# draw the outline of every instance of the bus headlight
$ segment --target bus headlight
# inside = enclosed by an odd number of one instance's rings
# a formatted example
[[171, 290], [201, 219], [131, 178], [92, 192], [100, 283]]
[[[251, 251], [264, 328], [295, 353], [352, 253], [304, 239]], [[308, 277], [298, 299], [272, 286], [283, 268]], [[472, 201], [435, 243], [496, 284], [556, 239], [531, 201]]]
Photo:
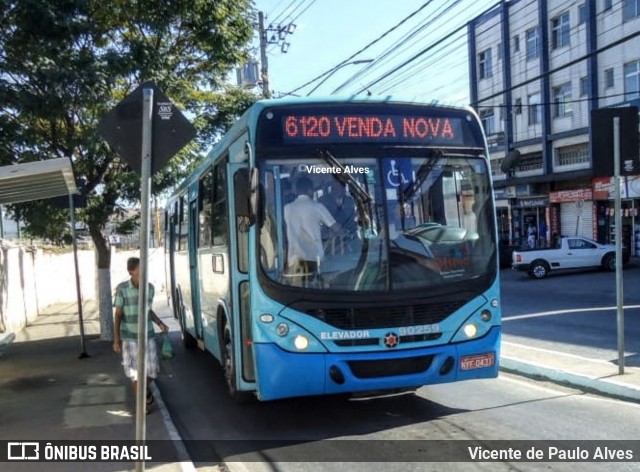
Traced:
[[302, 335], [299, 335], [295, 337], [294, 341], [294, 345], [297, 349], [302, 351], [307, 349], [309, 345], [309, 341], [307, 337]]
[[492, 317], [492, 312], [486, 309], [481, 312], [480, 317], [482, 320], [482, 321], [486, 322], [490, 321]]
[[470, 323], [466, 325], [465, 325], [463, 329], [463, 330], [465, 334], [468, 338], [473, 338], [477, 333], [477, 327], [474, 323]]
[[278, 336], [285, 337], [289, 332], [289, 328], [288, 324], [284, 323], [279, 323], [276, 328], [276, 332]]

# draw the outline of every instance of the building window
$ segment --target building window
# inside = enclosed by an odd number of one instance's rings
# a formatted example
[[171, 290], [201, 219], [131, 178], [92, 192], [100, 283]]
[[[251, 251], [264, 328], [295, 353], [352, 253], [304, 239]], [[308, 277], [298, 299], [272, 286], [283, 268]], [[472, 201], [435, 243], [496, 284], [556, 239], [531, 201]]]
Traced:
[[513, 42], [514, 52], [519, 52], [520, 48], [519, 40], [519, 36], [517, 35], [513, 37]]
[[581, 77], [580, 80], [580, 97], [589, 95], [589, 82], [588, 77]]
[[556, 87], [552, 87], [553, 107], [553, 117], [564, 117], [572, 115], [571, 92], [571, 83], [566, 83]]
[[538, 28], [536, 27], [526, 31], [526, 56], [527, 60], [536, 59], [539, 55], [539, 43]]
[[495, 133], [495, 120], [493, 108], [489, 108], [491, 109], [482, 110], [480, 114], [480, 118], [486, 135], [488, 136]]
[[623, 0], [623, 21], [633, 20], [640, 16], [640, 0]]
[[500, 41], [497, 45], [497, 59], [499, 62], [502, 58], [502, 48], [501, 43]]
[[569, 12], [566, 12], [561, 15], [551, 20], [552, 38], [552, 49], [555, 49], [570, 45]]
[[519, 98], [518, 97], [515, 101], [514, 112], [516, 115], [520, 115], [522, 112], [522, 100]]
[[578, 8], [578, 12], [579, 22], [580, 25], [585, 23], [587, 19], [587, 9], [585, 4], [581, 4]]
[[540, 123], [541, 121], [540, 93], [536, 93], [528, 96], [528, 117], [529, 125], [535, 125]]
[[640, 98], [640, 60], [624, 64], [625, 95], [625, 100], [632, 99]]
[[557, 160], [557, 165], [562, 166], [585, 163], [589, 162], [589, 148], [588, 144], [578, 144], [580, 145], [575, 145], [563, 147], [556, 150]]
[[605, 83], [605, 88], [610, 88], [614, 87], [614, 72], [613, 68], [609, 68], [611, 69], [606, 69], [604, 73], [605, 75], [604, 81]]
[[492, 66], [491, 49], [487, 49], [479, 54], [479, 75], [480, 79], [488, 78], [492, 76]]
[[603, 0], [603, 9], [604, 11], [611, 10], [612, 8], [612, 0]]

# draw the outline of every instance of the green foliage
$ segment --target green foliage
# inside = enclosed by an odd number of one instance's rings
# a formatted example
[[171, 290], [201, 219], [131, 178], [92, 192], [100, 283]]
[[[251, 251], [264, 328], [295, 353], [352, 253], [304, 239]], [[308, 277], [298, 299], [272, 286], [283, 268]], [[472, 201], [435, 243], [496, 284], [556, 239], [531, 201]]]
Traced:
[[[225, 76], [234, 67], [246, 61], [253, 28], [254, 15], [251, 0], [110, 0], [0, 0], [0, 165], [62, 157], [72, 159], [77, 182], [86, 186], [89, 208], [77, 213], [90, 227], [95, 238], [124, 201], [136, 202], [140, 194], [140, 179], [108, 146], [96, 131], [98, 120], [143, 81], [153, 80], [189, 118], [193, 117], [198, 131], [197, 139], [180, 152], [153, 180], [153, 192], [158, 195], [173, 186], [196, 165], [199, 157], [257, 97], [245, 91], [224, 85]], [[53, 210], [48, 202], [14, 205], [13, 211], [21, 214], [31, 234], [56, 240], [64, 235], [62, 221], [68, 221], [68, 210]]]

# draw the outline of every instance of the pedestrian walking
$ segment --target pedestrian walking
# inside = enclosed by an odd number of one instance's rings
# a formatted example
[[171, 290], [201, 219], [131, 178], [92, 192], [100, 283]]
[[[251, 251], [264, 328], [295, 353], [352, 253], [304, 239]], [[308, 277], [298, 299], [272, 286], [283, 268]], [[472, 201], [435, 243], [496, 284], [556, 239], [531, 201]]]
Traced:
[[[114, 326], [115, 330], [113, 348], [115, 352], [122, 353], [122, 364], [124, 368], [125, 375], [131, 380], [134, 394], [137, 394], [138, 380], [138, 337], [139, 315], [138, 311], [140, 272], [140, 258], [132, 257], [127, 260], [127, 269], [131, 277], [117, 286], [114, 300], [115, 312]], [[159, 372], [159, 360], [157, 347], [154, 337], [153, 322], [157, 324], [164, 333], [169, 332], [166, 324], [162, 322], [151, 308], [155, 290], [153, 284], [149, 284], [148, 293], [148, 304], [149, 308], [147, 324], [148, 330], [148, 339], [145, 358], [147, 374], [147, 383], [149, 387]], [[146, 405], [148, 414], [154, 403], [154, 398], [150, 390], [147, 390]]]

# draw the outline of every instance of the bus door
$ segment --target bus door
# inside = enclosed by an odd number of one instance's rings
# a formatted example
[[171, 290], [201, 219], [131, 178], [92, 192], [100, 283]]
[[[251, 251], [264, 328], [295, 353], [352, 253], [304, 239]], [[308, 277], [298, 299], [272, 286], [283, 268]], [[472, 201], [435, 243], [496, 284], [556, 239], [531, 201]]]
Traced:
[[198, 230], [199, 226], [198, 203], [198, 198], [189, 201], [189, 227], [190, 227], [188, 244], [189, 250], [189, 262], [191, 286], [191, 300], [194, 322], [195, 331], [197, 339], [202, 339], [202, 319], [200, 309], [200, 298], [198, 286], [198, 266], [197, 262], [198, 258]]
[[252, 340], [250, 312], [249, 267], [249, 225], [245, 218], [236, 216], [234, 200], [236, 182], [240, 182], [239, 173], [247, 173], [248, 168], [246, 163], [228, 163], [228, 187], [230, 199], [229, 213], [231, 282], [231, 288], [232, 306], [238, 308], [233, 310], [233, 328], [235, 358], [240, 360], [236, 366], [236, 386], [241, 390], [252, 389], [251, 383], [255, 381], [253, 355], [251, 340]]

